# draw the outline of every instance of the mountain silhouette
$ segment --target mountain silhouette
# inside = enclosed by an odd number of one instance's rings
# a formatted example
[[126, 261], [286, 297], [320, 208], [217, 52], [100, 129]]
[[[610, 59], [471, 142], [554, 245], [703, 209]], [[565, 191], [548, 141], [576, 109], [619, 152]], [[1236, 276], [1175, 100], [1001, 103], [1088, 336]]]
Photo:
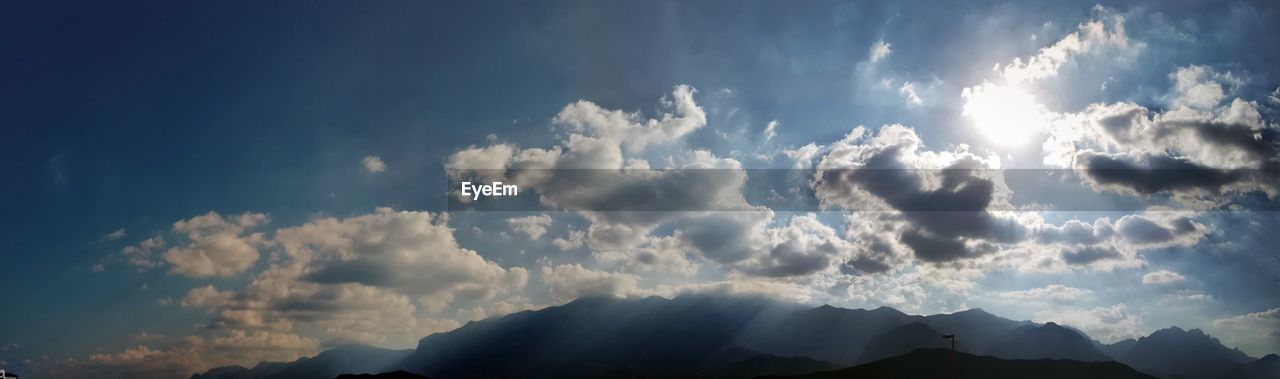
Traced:
[[863, 349], [872, 338], [881, 333], [910, 321], [911, 317], [892, 308], [882, 307], [873, 310], [836, 308], [829, 305], [824, 305], [816, 308], [794, 312], [757, 339], [750, 340], [747, 346], [752, 346], [763, 352], [785, 356], [806, 356], [821, 360], [848, 365], [856, 363], [858, 358], [863, 355]]
[[[917, 321], [898, 326], [871, 339], [864, 349], [863, 355], [859, 362], [869, 362], [900, 355], [922, 348], [950, 348], [950, 341], [943, 338], [943, 334], [938, 332], [924, 323]], [[956, 351], [968, 352], [962, 342], [957, 342]]]
[[300, 359], [290, 363], [275, 363], [263, 362], [251, 369], [238, 366], [231, 366], [215, 368], [200, 374], [193, 375], [190, 379], [328, 379], [344, 373], [376, 373], [387, 371], [412, 353], [412, 350], [389, 350], [363, 345], [352, 344], [335, 347], [320, 353], [314, 357]]
[[[1068, 360], [1038, 359], [1034, 360], [1008, 360], [951, 351], [947, 349], [919, 349], [906, 354], [844, 369], [797, 376], [784, 377], [789, 379], [856, 379], [897, 378], [903, 379], [922, 378], [1038, 378], [1045, 379], [1068, 378], [1118, 379], [1150, 379], [1155, 378], [1116, 362], [1083, 362]], [[783, 377], [761, 377], [779, 379]]]
[[1197, 329], [1185, 330], [1175, 327], [1155, 331], [1151, 335], [1137, 339], [1136, 343], [1120, 361], [1137, 369], [1159, 376], [1194, 378], [1216, 378], [1244, 364], [1249, 363], [1252, 359], [1238, 350], [1225, 347], [1216, 339]]
[[1066, 359], [1087, 362], [1105, 361], [1110, 359], [1095, 346], [1092, 341], [1077, 331], [1050, 322], [1040, 326], [1025, 326], [1017, 328], [1010, 332], [1010, 338], [992, 350], [990, 355], [1006, 359], [1038, 359], [1042, 358], [1057, 359]]
[[[344, 346], [289, 363], [261, 363], [253, 368], [225, 367], [194, 375], [192, 379], [238, 379], [331, 378], [339, 374], [369, 374], [399, 370], [428, 377], [450, 379], [489, 378], [677, 378], [734, 379], [768, 375], [799, 375], [891, 360], [918, 349], [950, 346], [942, 335], [956, 335], [958, 351], [975, 353], [969, 357], [1012, 362], [1054, 360], [1039, 364], [1046, 370], [1077, 368], [1083, 373], [1112, 373], [1110, 366], [1073, 364], [1114, 360], [1149, 374], [1164, 377], [1256, 377], [1253, 372], [1272, 372], [1277, 357], [1265, 357], [1256, 361], [1197, 330], [1164, 329], [1142, 339], [1105, 345], [1066, 325], [1008, 320], [977, 309], [930, 316], [909, 315], [887, 307], [870, 310], [837, 308], [828, 305], [810, 308], [763, 298], [701, 295], [686, 295], [670, 299], [655, 297], [640, 299], [584, 298], [562, 305], [470, 322], [456, 329], [423, 337], [414, 350], [385, 350], [362, 346]], [[1027, 363], [1013, 363], [1011, 367], [1023, 368]]]
[[1126, 339], [1110, 344], [1098, 344], [1099, 349], [1105, 354], [1115, 360], [1119, 360], [1125, 356], [1133, 347], [1138, 341], [1134, 339]]
[[766, 318], [778, 304], [764, 299], [743, 299], [705, 296], [682, 296], [670, 300], [658, 297], [635, 300], [604, 298], [579, 299], [563, 306], [523, 312], [496, 319], [473, 322], [451, 332], [434, 334], [421, 340], [416, 351], [399, 367], [408, 371], [441, 378], [510, 377], [531, 378], [664, 377], [694, 377], [705, 367], [726, 365], [729, 356], [744, 357], [738, 335], [762, 318]]
[[924, 317], [924, 322], [943, 334], [956, 334], [960, 342], [965, 344], [970, 351], [980, 352], [990, 351], [1006, 339], [1009, 332], [1019, 327], [1035, 324], [1028, 321], [1015, 321], [999, 317], [978, 308], [968, 310], [947, 314], [941, 314]]
[[1250, 377], [1259, 379], [1266, 378], [1280, 378], [1280, 355], [1270, 354], [1245, 365], [1244, 370]]
[[334, 378], [336, 379], [431, 379], [428, 377], [411, 373], [401, 370], [391, 372], [376, 374], [342, 374]]

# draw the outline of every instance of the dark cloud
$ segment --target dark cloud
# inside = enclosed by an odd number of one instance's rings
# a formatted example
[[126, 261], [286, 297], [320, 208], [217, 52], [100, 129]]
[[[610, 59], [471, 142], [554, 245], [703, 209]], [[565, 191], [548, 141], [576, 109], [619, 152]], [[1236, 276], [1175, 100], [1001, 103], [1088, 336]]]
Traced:
[[825, 205], [850, 210], [899, 210], [901, 220], [906, 222], [908, 229], [900, 234], [900, 241], [912, 249], [918, 258], [932, 262], [943, 262], [979, 256], [995, 250], [979, 242], [1015, 243], [1027, 239], [1030, 230], [1014, 219], [999, 217], [990, 212], [997, 195], [996, 171], [987, 169], [989, 164], [983, 159], [966, 152], [957, 153], [950, 157], [935, 153], [918, 151], [922, 142], [912, 129], [896, 125], [883, 127], [875, 136], [864, 136], [865, 130], [860, 128], [832, 147], [832, 152], [822, 159], [814, 184], [815, 192]]
[[1132, 215], [1121, 218], [1117, 223], [1117, 230], [1120, 236], [1130, 242], [1137, 244], [1157, 244], [1169, 242], [1180, 236], [1196, 233], [1200, 227], [1188, 218], [1183, 217], [1172, 220], [1168, 225], [1162, 225], [1146, 217]]
[[1062, 251], [1061, 257], [1066, 263], [1076, 265], [1085, 265], [1106, 259], [1114, 259], [1122, 257], [1121, 253], [1112, 247], [1089, 246], [1080, 248]]
[[1225, 187], [1242, 181], [1250, 177], [1242, 170], [1217, 170], [1176, 157], [1143, 155], [1139, 156], [1112, 154], [1103, 154], [1087, 151], [1076, 155], [1078, 172], [1100, 187], [1116, 186], [1145, 195], [1161, 193], [1190, 192], [1217, 194], [1222, 193]]

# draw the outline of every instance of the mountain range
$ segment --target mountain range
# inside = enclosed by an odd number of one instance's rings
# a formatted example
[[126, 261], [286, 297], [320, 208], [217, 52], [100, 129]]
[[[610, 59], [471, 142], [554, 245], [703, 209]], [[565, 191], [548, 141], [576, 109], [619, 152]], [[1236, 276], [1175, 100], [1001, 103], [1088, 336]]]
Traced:
[[[1280, 367], [1280, 357], [1272, 355], [1256, 360], [1195, 329], [1167, 328], [1138, 339], [1102, 344], [1070, 326], [1009, 320], [978, 309], [929, 316], [909, 315], [888, 307], [869, 310], [836, 308], [828, 305], [812, 308], [760, 298], [701, 295], [685, 295], [670, 299], [654, 297], [640, 299], [582, 298], [563, 305], [471, 322], [454, 330], [425, 336], [413, 350], [389, 350], [357, 345], [342, 346], [290, 363], [261, 363], [253, 368], [220, 367], [195, 375], [191, 379], [329, 379], [341, 374], [394, 372], [444, 379], [483, 378], [688, 378], [729, 379], [810, 374], [825, 377], [931, 376], [923, 371], [891, 375], [894, 371], [938, 360], [944, 352], [973, 370], [975, 377], [1005, 377], [980, 373], [1073, 372], [1087, 377], [1272, 378]], [[943, 335], [955, 335], [955, 354]]]

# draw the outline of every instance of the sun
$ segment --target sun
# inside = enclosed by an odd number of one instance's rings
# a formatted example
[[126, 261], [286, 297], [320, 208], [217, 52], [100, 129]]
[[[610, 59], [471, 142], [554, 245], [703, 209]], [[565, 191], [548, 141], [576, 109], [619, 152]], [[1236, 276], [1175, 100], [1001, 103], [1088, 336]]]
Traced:
[[996, 145], [1010, 147], [1024, 145], [1036, 134], [1045, 128], [1047, 122], [1046, 111], [1033, 95], [1016, 86], [1006, 86], [989, 83], [963, 89], [962, 96], [965, 100], [962, 114], [970, 119], [975, 127], [987, 138]]

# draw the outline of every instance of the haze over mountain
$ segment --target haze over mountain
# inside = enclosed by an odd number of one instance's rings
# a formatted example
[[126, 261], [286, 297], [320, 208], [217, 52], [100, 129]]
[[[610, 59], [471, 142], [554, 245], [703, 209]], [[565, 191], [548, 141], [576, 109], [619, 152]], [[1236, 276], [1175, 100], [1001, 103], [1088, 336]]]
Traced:
[[[765, 375], [799, 375], [861, 365], [840, 375], [871, 373], [881, 375], [903, 367], [939, 359], [934, 349], [950, 345], [941, 335], [952, 334], [958, 337], [957, 351], [977, 352], [960, 358], [969, 369], [1016, 374], [1032, 370], [1052, 370], [1098, 377], [1176, 376], [1198, 378], [1234, 372], [1245, 378], [1256, 372], [1274, 372], [1274, 355], [1258, 362], [1197, 330], [1165, 329], [1133, 342], [1127, 354], [1116, 364], [1098, 346], [1117, 352], [1130, 343], [1103, 345], [1066, 325], [1009, 320], [978, 310], [928, 316], [909, 315], [884, 306], [875, 310], [847, 309], [824, 306], [809, 309], [765, 299], [700, 295], [686, 295], [670, 299], [654, 297], [640, 299], [584, 298], [562, 305], [469, 323], [452, 331], [425, 336], [413, 351], [346, 346], [291, 363], [263, 363], [252, 369], [218, 367], [192, 379], [330, 378], [340, 373], [375, 373], [399, 370], [435, 378], [451, 379], [474, 378], [750, 378]], [[1124, 364], [1145, 372], [1137, 375]], [[924, 371], [910, 371], [911, 375], [926, 375]]]

